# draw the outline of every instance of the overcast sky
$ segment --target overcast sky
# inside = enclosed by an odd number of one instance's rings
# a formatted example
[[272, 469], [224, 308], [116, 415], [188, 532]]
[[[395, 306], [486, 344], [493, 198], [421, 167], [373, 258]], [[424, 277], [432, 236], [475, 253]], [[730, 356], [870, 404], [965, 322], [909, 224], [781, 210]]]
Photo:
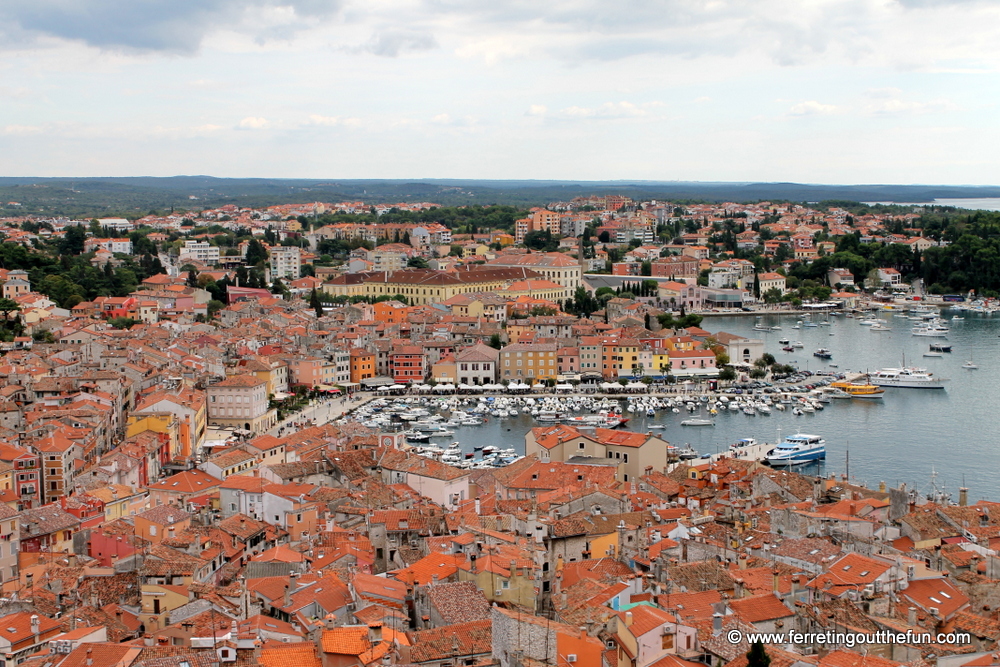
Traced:
[[102, 176], [204, 174], [224, 177], [646, 179], [886, 183], [1000, 184], [1000, 76], [1000, 2], [982, 0], [2, 0], [0, 15], [0, 176]]

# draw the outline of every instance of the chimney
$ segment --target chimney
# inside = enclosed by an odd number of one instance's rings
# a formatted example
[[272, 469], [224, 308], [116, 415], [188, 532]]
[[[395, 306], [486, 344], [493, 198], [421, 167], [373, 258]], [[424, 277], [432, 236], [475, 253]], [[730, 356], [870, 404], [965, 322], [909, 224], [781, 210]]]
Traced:
[[284, 590], [283, 604], [282, 606], [286, 608], [290, 607], [291, 603], [291, 585], [286, 583]]
[[33, 613], [30, 618], [30, 626], [32, 634], [37, 635], [40, 633], [40, 623], [39, 616]]
[[630, 610], [625, 613], [625, 623], [626, 627], [630, 627], [633, 623], [633, 614]]
[[437, 584], [439, 580], [439, 576], [436, 574], [432, 574], [431, 580], [431, 584], [432, 586]]
[[481, 508], [481, 502], [478, 496], [475, 500], [475, 513], [477, 516], [480, 514]]
[[92, 650], [92, 648], [88, 647], [86, 653], [86, 658], [85, 663], [88, 667], [89, 666], [93, 665]]
[[917, 622], [917, 608], [912, 606], [908, 608], [907, 621], [908, 625], [912, 626], [916, 626]]
[[963, 506], [963, 507], [968, 505], [968, 488], [964, 487], [959, 487], [959, 506]]
[[734, 581], [734, 598], [738, 599], [744, 597], [744, 590], [743, 588], [744, 584], [744, 580], [740, 578], [736, 578]]
[[779, 594], [779, 571], [776, 567], [772, 572], [772, 589], [775, 594]]
[[372, 644], [378, 644], [382, 642], [382, 628], [381, 624], [376, 624], [374, 625], [370, 625], [368, 629], [369, 639]]
[[718, 636], [721, 634], [723, 627], [723, 616], [720, 612], [715, 612], [712, 616], [712, 632], [713, 636]]

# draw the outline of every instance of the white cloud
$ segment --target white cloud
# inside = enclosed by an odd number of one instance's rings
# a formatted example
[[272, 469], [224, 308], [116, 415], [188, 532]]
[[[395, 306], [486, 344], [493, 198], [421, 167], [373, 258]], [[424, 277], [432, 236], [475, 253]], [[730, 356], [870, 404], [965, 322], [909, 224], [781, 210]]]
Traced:
[[4, 128], [4, 134], [11, 135], [29, 135], [38, 134], [42, 132], [44, 128], [38, 126], [18, 125], [9, 125]]
[[548, 110], [545, 105], [540, 105], [535, 104], [531, 105], [525, 115], [532, 116], [545, 116]]
[[639, 105], [626, 101], [620, 102], [608, 102], [596, 107], [589, 107], [571, 106], [549, 115], [553, 118], [564, 119], [615, 119], [644, 117], [651, 115], [651, 110], [662, 105], [658, 102], [652, 102]]
[[959, 106], [949, 100], [939, 99], [925, 102], [897, 99], [890, 99], [880, 102], [871, 104], [866, 107], [866, 112], [870, 115], [878, 116], [897, 115], [918, 115], [954, 111], [958, 110]]
[[789, 109], [789, 115], [795, 116], [831, 115], [841, 111], [837, 106], [826, 104], [813, 100], [804, 101], [793, 106]]
[[239, 122], [238, 127], [240, 129], [248, 129], [252, 130], [259, 129], [264, 129], [270, 126], [266, 118], [260, 117], [254, 117], [252, 116], [244, 118]]

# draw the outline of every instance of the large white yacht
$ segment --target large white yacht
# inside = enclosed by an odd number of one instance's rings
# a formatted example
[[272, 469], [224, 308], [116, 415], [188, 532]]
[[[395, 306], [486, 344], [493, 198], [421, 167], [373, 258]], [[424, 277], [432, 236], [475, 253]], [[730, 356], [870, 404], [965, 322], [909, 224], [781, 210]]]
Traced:
[[869, 375], [869, 380], [871, 384], [883, 387], [916, 388], [942, 389], [947, 379], [936, 377], [930, 372], [923, 368], [905, 367], [901, 368], [885, 368]]

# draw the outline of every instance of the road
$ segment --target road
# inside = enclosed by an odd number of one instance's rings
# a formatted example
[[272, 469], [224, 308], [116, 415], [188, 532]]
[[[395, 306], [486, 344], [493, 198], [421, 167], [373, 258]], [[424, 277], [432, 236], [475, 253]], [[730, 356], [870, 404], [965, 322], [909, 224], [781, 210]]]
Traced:
[[340, 418], [343, 414], [360, 406], [375, 398], [375, 395], [364, 395], [350, 399], [346, 397], [342, 398], [323, 398], [311, 400], [308, 407], [301, 411], [291, 415], [283, 421], [279, 422], [271, 429], [267, 433], [276, 437], [283, 435], [295, 429], [306, 428], [310, 420], [315, 421], [315, 425], [322, 425]]

